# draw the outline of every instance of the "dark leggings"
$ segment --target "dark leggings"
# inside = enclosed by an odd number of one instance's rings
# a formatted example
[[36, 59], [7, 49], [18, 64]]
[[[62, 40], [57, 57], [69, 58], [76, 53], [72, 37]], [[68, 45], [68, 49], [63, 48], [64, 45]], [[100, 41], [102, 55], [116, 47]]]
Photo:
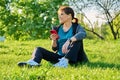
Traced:
[[61, 56], [56, 53], [52, 52], [40, 47], [38, 47], [34, 50], [33, 55], [33, 60], [37, 62], [38, 63], [40, 63], [42, 59], [44, 59], [53, 63], [55, 63], [59, 61], [58, 59], [62, 57], [63, 56]]
[[[32, 55], [33, 55], [33, 60], [37, 62], [37, 63], [41, 63], [42, 58], [43, 59], [51, 62], [51, 63], [55, 63], [59, 61], [59, 59], [63, 57], [63, 56], [61, 56], [56, 53], [52, 52], [40, 47], [37, 47], [34, 51]], [[67, 58], [71, 61], [68, 62], [72, 63], [76, 62], [74, 61], [78, 59], [75, 58], [77, 58], [77, 54], [74, 54], [76, 53], [72, 50], [70, 50], [70, 52], [66, 55], [64, 56]]]
[[[82, 44], [80, 42], [76, 42], [76, 44], [75, 42], [72, 48], [71, 48], [69, 52], [65, 55], [66, 58], [69, 59], [69, 63], [74, 63], [81, 62], [86, 61], [84, 62], [88, 61], [88, 59], [83, 49], [84, 48], [80, 48], [83, 47], [79, 45]], [[42, 59], [44, 59], [53, 63], [55, 63], [59, 61], [58, 59], [62, 58], [63, 56], [61, 56], [56, 53], [52, 52], [40, 47], [38, 47], [34, 50], [33, 55], [33, 60], [37, 62], [38, 63], [40, 63]]]

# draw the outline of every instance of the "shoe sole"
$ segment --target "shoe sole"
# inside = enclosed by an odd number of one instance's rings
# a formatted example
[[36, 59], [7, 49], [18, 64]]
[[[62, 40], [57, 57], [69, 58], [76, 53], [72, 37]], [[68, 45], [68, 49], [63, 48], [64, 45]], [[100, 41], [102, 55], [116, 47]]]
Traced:
[[19, 63], [17, 64], [19, 67], [23, 67], [27, 65], [27, 63]]
[[30, 65], [26, 63], [18, 63], [18, 66], [21, 67], [25, 67], [26, 66], [30, 68], [33, 67], [39, 67], [41, 65]]

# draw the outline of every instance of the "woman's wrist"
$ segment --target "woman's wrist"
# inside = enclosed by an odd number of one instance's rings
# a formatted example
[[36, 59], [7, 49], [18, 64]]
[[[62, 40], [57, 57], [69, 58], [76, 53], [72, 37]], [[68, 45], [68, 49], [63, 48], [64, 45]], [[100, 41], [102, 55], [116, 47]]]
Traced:
[[72, 43], [72, 39], [70, 38], [68, 39], [69, 43]]
[[56, 40], [52, 40], [52, 46], [56, 46], [57, 45]]
[[56, 42], [58, 40], [52, 40], [52, 42]]
[[77, 38], [73, 37], [69, 39], [69, 42], [72, 43], [76, 41], [76, 39]]
[[72, 43], [72, 39], [70, 37], [69, 42]]

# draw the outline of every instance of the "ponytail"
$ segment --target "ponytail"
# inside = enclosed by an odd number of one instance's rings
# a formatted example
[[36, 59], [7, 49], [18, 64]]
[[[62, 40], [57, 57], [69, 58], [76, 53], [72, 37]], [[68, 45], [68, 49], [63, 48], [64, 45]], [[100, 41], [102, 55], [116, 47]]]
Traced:
[[72, 22], [74, 23], [78, 23], [78, 19], [77, 18], [73, 18]]

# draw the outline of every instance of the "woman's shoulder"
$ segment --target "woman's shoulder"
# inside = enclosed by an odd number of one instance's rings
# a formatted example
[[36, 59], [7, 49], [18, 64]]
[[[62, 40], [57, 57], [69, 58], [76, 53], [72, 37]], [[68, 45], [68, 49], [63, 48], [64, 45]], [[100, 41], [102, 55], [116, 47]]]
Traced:
[[81, 25], [77, 23], [73, 23], [73, 27], [77, 27], [75, 28], [79, 27], [83, 27]]
[[59, 24], [61, 25], [55, 26], [52, 28], [58, 32], [59, 28], [63, 25]]
[[82, 28], [84, 27], [80, 25], [82, 24], [74, 23], [73, 22], [73, 27], [74, 27], [78, 28], [76, 29]]

